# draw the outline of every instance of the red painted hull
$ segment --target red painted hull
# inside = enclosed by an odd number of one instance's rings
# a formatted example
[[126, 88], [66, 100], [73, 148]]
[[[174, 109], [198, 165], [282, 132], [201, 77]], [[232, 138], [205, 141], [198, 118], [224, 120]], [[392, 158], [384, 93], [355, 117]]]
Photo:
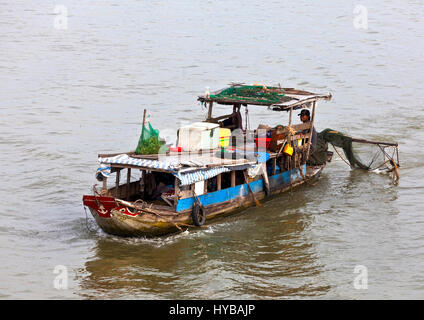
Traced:
[[118, 206], [113, 197], [94, 196], [92, 195], [84, 195], [83, 198], [83, 204], [91, 209], [94, 209], [97, 213], [98, 216], [102, 218], [111, 218], [110, 213], [110, 211]]
[[95, 219], [97, 223], [103, 231], [109, 234], [121, 236], [131, 236], [138, 235], [136, 230], [130, 229], [125, 225], [122, 224], [118, 219], [114, 219], [111, 215], [111, 211], [117, 212], [126, 216], [135, 217], [141, 212], [139, 211], [130, 211], [127, 207], [120, 205], [116, 203], [113, 197], [109, 197], [88, 195], [83, 195], [83, 204], [88, 207], [92, 215]]

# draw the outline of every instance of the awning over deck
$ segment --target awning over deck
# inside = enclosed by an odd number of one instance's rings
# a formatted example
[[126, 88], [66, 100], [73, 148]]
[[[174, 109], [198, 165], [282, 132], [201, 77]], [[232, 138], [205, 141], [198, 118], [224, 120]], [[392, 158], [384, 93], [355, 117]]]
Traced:
[[303, 108], [305, 105], [318, 100], [331, 100], [331, 94], [318, 94], [292, 88], [285, 88], [272, 86], [258, 85], [254, 85], [234, 84], [229, 87], [210, 93], [209, 95], [199, 96], [198, 100], [202, 102], [215, 102], [219, 104], [234, 104], [259, 105], [271, 107], [278, 111]]
[[243, 159], [235, 159], [237, 160], [219, 158], [211, 154], [199, 155], [177, 156], [164, 156], [156, 160], [137, 158], [131, 157], [125, 153], [111, 157], [98, 157], [100, 165], [96, 172], [96, 176], [98, 180], [109, 177], [112, 171], [112, 167], [135, 168], [147, 170], [155, 170], [167, 172], [172, 174], [181, 181], [181, 185], [189, 185], [199, 181], [203, 181], [209, 179], [222, 173], [237, 170], [252, 168], [256, 167], [260, 163], [269, 159], [269, 154], [268, 156], [261, 154], [253, 160]]

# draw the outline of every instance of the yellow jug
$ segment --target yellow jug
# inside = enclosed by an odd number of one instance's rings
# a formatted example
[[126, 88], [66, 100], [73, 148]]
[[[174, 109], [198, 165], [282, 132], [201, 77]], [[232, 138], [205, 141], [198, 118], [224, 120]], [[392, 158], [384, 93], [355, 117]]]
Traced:
[[290, 157], [293, 153], [293, 147], [289, 144], [288, 143], [284, 146], [283, 151], [283, 152], [289, 155]]

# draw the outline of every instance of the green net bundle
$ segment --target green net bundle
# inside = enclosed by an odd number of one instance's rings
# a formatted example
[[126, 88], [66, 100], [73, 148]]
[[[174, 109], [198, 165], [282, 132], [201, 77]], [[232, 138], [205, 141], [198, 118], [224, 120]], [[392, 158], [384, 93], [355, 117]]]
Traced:
[[345, 156], [351, 167], [366, 170], [372, 170], [379, 167], [384, 158], [382, 151], [377, 145], [361, 144], [361, 158], [358, 156], [359, 148], [354, 150], [354, 144], [351, 137], [332, 129], [328, 128], [318, 133], [317, 138], [317, 143], [314, 151], [310, 156], [308, 163], [310, 165], [319, 165], [324, 164], [327, 160], [328, 143], [332, 144], [335, 147], [342, 148]]
[[230, 87], [215, 95], [210, 95], [210, 98], [214, 99], [226, 99], [247, 101], [258, 102], [270, 104], [278, 103], [285, 95], [281, 93], [281, 89], [274, 87], [267, 87], [260, 85], [258, 86], [246, 86]]
[[159, 150], [163, 144], [160, 140], [159, 137], [159, 130], [153, 128], [149, 122], [148, 127], [148, 129], [144, 124], [143, 126], [135, 153], [138, 154], [144, 154], [142, 155], [151, 154], [156, 154], [160, 151]]

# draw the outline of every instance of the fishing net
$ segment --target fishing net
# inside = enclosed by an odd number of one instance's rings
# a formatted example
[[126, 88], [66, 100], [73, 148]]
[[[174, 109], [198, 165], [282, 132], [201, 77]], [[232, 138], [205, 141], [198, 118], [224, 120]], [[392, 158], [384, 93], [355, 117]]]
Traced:
[[268, 87], [261, 85], [255, 85], [251, 86], [234, 86], [226, 89], [215, 95], [210, 95], [210, 99], [221, 99], [238, 100], [245, 101], [258, 102], [268, 104], [272, 104], [277, 103], [285, 96], [280, 88], [274, 87]]
[[322, 138], [322, 137], [319, 132], [317, 135], [317, 140], [314, 151], [310, 154], [307, 164], [313, 166], [322, 165], [326, 163], [328, 158], [327, 154], [328, 148], [328, 142]]
[[372, 162], [362, 162], [358, 155], [354, 152], [353, 147], [352, 138], [337, 131], [330, 129], [326, 129], [319, 133], [318, 138], [320, 138], [326, 142], [332, 144], [333, 146], [342, 148], [346, 158], [349, 163], [351, 167], [358, 168], [366, 170], [370, 170], [371, 168]]
[[[310, 156], [308, 163], [310, 165], [319, 165], [324, 164], [327, 160], [327, 156], [328, 144], [331, 144], [342, 159], [348, 163], [353, 168], [357, 168], [370, 171], [379, 169], [381, 170], [394, 171], [398, 179], [397, 167], [399, 166], [398, 161], [397, 144], [367, 141], [360, 139], [355, 139], [335, 130], [330, 129], [326, 129], [317, 134], [317, 144], [315, 150]], [[342, 148], [346, 160], [338, 152], [336, 148]]]
[[163, 144], [160, 140], [159, 137], [159, 130], [153, 128], [151, 124], [149, 122], [147, 128], [144, 124], [143, 126], [135, 153], [138, 154], [157, 154], [159, 150]]

